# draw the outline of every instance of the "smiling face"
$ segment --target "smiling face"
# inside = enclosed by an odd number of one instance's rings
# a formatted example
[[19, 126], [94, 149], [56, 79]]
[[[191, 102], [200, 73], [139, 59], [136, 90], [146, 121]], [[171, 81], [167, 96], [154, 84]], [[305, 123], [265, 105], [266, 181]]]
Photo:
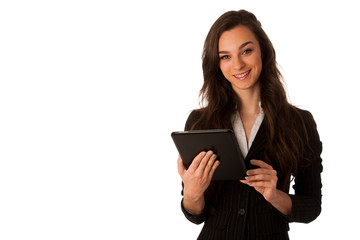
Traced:
[[239, 94], [244, 90], [259, 89], [259, 82], [258, 80], [262, 70], [262, 62], [260, 45], [252, 31], [248, 27], [242, 26], [238, 26], [230, 30], [223, 32], [219, 39], [218, 45], [219, 53], [218, 51], [220, 62], [220, 68], [224, 76], [231, 84], [234, 91]]

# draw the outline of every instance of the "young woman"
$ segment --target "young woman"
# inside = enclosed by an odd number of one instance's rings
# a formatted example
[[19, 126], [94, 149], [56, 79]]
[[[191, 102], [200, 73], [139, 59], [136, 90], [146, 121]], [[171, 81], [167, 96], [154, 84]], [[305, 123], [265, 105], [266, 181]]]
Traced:
[[[203, 66], [204, 83], [201, 91], [202, 99], [206, 106], [191, 113], [186, 123], [185, 130], [222, 128], [233, 129], [237, 138], [248, 169], [246, 178], [238, 181], [211, 181], [212, 175], [220, 163], [216, 159], [216, 154], [212, 152], [201, 152], [193, 161], [189, 168], [185, 169], [181, 158], [178, 159], [178, 170], [183, 182], [183, 186], [181, 208], [187, 219], [196, 224], [205, 223], [198, 239], [288, 239], [289, 222], [300, 222], [307, 223], [312, 221], [321, 213], [321, 183], [322, 161], [320, 157], [322, 147], [312, 115], [307, 111], [296, 108], [287, 101], [285, 90], [281, 82], [281, 75], [276, 65], [275, 52], [271, 42], [263, 30], [260, 23], [253, 14], [244, 10], [226, 12], [213, 24], [205, 41], [203, 53]], [[294, 186], [295, 194], [289, 194], [289, 186], [293, 177], [295, 182]]]

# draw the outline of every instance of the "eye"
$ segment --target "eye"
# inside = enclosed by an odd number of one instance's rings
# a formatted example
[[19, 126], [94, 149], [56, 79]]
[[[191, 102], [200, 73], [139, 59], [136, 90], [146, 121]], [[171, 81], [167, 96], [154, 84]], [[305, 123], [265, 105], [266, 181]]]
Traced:
[[243, 51], [242, 55], [245, 55], [250, 53], [254, 50], [253, 49], [249, 49], [251, 48], [247, 49], [244, 51]]
[[224, 56], [220, 56], [220, 60], [225, 60], [230, 59], [230, 56], [228, 55], [222, 55]]

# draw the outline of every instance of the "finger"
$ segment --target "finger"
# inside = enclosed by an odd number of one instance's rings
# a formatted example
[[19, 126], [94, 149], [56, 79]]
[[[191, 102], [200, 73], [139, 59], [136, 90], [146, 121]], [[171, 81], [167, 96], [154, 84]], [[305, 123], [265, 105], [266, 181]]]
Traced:
[[270, 181], [256, 181], [254, 182], [248, 182], [247, 184], [252, 187], [256, 187], [271, 188], [275, 188], [276, 186], [277, 185]]
[[243, 184], [247, 184], [248, 186], [255, 187], [259, 187], [272, 188], [276, 187], [276, 181], [255, 181], [245, 180], [241, 180], [239, 181], [243, 183]]
[[178, 172], [181, 177], [184, 173], [185, 173], [186, 169], [184, 165], [181, 157], [179, 157], [177, 161]]
[[259, 174], [261, 175], [254, 175], [245, 177], [245, 180], [241, 180], [242, 183], [247, 184], [250, 186], [269, 187], [276, 187], [278, 179], [277, 176], [273, 175], [263, 174]]
[[261, 168], [269, 169], [273, 169], [271, 165], [268, 164], [261, 160], [257, 160], [253, 159], [254, 160], [250, 160], [250, 163], [253, 165], [259, 166]]
[[248, 180], [238, 180], [241, 182], [245, 184], [248, 184]]
[[212, 164], [210, 171], [209, 170], [209, 175], [208, 175], [211, 180], [212, 178], [214, 173], [218, 166], [219, 166], [220, 162], [221, 161], [217, 160]]
[[245, 180], [252, 181], [269, 181], [276, 180], [277, 182], [277, 177], [276, 175], [268, 174], [257, 174], [255, 175], [247, 176], [246, 175]]
[[201, 162], [206, 153], [207, 152], [202, 151], [204, 152], [201, 152], [195, 157], [190, 165], [188, 170], [195, 171], [199, 166], [199, 165]]
[[206, 166], [207, 166], [209, 161], [214, 154], [212, 151], [208, 151], [202, 159], [199, 165], [199, 166], [196, 171], [199, 171], [197, 172], [203, 174], [205, 170]]
[[264, 174], [269, 175], [275, 175], [276, 177], [277, 173], [276, 170], [271, 169], [257, 168], [259, 169], [255, 169], [249, 170], [245, 173], [249, 176]]
[[215, 155], [217, 154], [212, 154], [209, 159], [204, 170], [204, 174], [206, 175], [210, 175], [209, 174], [213, 166], [217, 156]]

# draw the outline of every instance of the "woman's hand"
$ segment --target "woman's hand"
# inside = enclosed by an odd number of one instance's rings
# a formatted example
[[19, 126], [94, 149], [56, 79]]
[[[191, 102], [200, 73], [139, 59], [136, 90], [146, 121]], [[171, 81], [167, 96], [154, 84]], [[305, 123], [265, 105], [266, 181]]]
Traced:
[[213, 175], [215, 171], [219, 164], [219, 160], [216, 160], [216, 155], [211, 151], [199, 153], [194, 159], [188, 169], [186, 169], [180, 157], [178, 159], [178, 172], [182, 179], [184, 185], [183, 194], [184, 198], [183, 203], [185, 208], [190, 212], [194, 214], [199, 214], [203, 209], [205, 204], [204, 199], [204, 193], [210, 184]]
[[277, 183], [278, 179], [277, 176], [277, 172], [269, 165], [263, 161], [259, 160], [251, 160], [249, 163], [261, 167], [256, 169], [248, 170], [246, 180], [239, 180], [243, 183], [247, 184], [252, 187], [261, 194], [262, 194], [264, 198], [274, 206], [277, 210], [286, 215], [290, 215], [292, 210], [292, 201], [289, 195], [281, 190], [277, 189]]
[[203, 195], [206, 190], [210, 184], [213, 175], [215, 170], [219, 164], [219, 160], [215, 162], [217, 156], [211, 151], [206, 152], [202, 152], [197, 155], [192, 162], [187, 170], [184, 165], [181, 158], [179, 156], [178, 163], [178, 172], [180, 175], [184, 184], [184, 196], [190, 197], [196, 199]]
[[269, 202], [271, 203], [276, 200], [277, 188], [277, 183], [278, 179], [277, 176], [277, 172], [268, 164], [263, 161], [259, 160], [251, 160], [250, 163], [254, 165], [259, 166], [260, 168], [249, 170], [247, 171], [247, 175], [244, 180], [239, 180], [243, 183], [255, 188], [255, 190], [262, 194], [265, 199]]

